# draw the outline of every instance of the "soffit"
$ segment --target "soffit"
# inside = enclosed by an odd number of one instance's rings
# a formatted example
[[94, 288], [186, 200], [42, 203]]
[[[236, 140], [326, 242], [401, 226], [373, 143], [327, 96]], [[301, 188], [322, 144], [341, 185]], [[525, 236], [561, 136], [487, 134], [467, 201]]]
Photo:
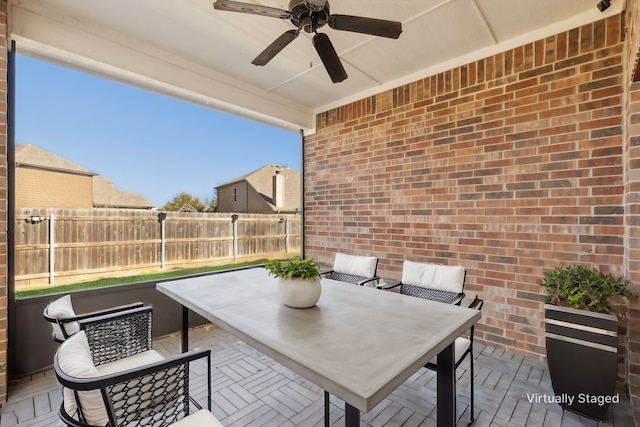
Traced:
[[[328, 34], [349, 76], [343, 83], [333, 84], [324, 69], [307, 34], [303, 33], [263, 68], [252, 65], [250, 61], [283, 32], [293, 28], [291, 22], [265, 17], [213, 10], [211, 0], [12, 0], [9, 19], [10, 31], [19, 52], [60, 63], [130, 84], [287, 129], [313, 131], [315, 114], [475, 60], [619, 13], [625, 8], [623, 0], [613, 0], [610, 8], [602, 13], [596, 8], [596, 0], [545, 0], [525, 1], [501, 0], [331, 0], [331, 12], [401, 21], [404, 30], [398, 41], [325, 28], [319, 30]], [[243, 0], [249, 3], [288, 9], [288, 0]]]

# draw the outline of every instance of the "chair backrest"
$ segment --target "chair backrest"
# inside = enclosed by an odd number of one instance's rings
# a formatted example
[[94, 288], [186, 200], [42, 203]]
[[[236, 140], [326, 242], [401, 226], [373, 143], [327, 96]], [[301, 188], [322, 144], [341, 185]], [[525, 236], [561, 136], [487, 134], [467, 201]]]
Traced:
[[[58, 349], [54, 358], [54, 370], [59, 381], [64, 387], [60, 416], [67, 425], [82, 426], [109, 426], [140, 425], [167, 426], [189, 415], [189, 388], [190, 384], [189, 363], [196, 359], [206, 357], [208, 381], [208, 401], [211, 402], [211, 369], [210, 350], [185, 353], [166, 359], [154, 351], [145, 351], [145, 347], [137, 344], [137, 332], [130, 330], [112, 330], [111, 335], [117, 335], [119, 340], [113, 345], [122, 348], [137, 347], [138, 351], [132, 350], [131, 354], [123, 349], [108, 360], [101, 360], [100, 349], [94, 346], [103, 343], [99, 336], [102, 332], [84, 328], [86, 322], [81, 320], [81, 330], [64, 341]], [[151, 314], [151, 307], [142, 307], [136, 311]], [[131, 336], [132, 346], [122, 344]], [[140, 333], [140, 339], [145, 340], [146, 333]], [[100, 320], [87, 320], [97, 324]], [[124, 316], [117, 312], [116, 317]]]
[[80, 328], [78, 323], [75, 319], [76, 315], [73, 308], [70, 295], [66, 295], [49, 303], [45, 308], [43, 314], [45, 320], [51, 323], [52, 329], [52, 335], [55, 341], [61, 343], [70, 336], [78, 332]]
[[358, 284], [364, 280], [376, 277], [378, 263], [378, 259], [376, 257], [366, 256], [357, 256], [340, 253], [336, 253], [334, 262], [333, 271], [329, 274], [329, 278], [335, 280], [354, 284]]
[[452, 304], [459, 304], [464, 296], [464, 284], [466, 272], [462, 266], [450, 266], [427, 263], [416, 262], [405, 260], [403, 266], [403, 271], [401, 283], [400, 293], [440, 302]]
[[96, 317], [119, 313], [129, 312], [134, 309], [144, 307], [143, 302], [136, 302], [80, 314], [75, 313], [71, 300], [71, 295], [66, 295], [49, 303], [43, 310], [43, 318], [52, 324], [52, 334], [54, 341], [61, 343], [79, 331], [81, 327], [80, 321]]

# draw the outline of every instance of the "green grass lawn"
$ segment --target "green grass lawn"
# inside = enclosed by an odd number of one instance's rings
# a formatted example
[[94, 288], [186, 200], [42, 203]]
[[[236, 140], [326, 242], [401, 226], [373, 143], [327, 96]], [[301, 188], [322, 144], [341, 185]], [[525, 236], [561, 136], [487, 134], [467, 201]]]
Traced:
[[216, 266], [177, 270], [165, 272], [122, 277], [105, 278], [97, 280], [65, 285], [28, 290], [16, 291], [16, 298], [23, 298], [39, 296], [54, 293], [60, 293], [110, 286], [134, 283], [146, 281], [166, 279], [204, 273], [244, 267], [263, 264], [266, 260], [258, 260], [254, 261]]

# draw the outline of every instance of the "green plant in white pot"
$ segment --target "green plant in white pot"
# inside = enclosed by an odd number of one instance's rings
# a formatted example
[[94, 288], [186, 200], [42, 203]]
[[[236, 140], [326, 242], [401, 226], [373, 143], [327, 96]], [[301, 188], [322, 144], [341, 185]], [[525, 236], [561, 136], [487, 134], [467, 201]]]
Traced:
[[315, 306], [320, 297], [322, 289], [319, 274], [320, 268], [319, 264], [312, 259], [306, 259], [291, 257], [285, 261], [271, 260], [265, 262], [265, 267], [269, 274], [278, 280], [278, 292], [285, 305], [295, 308], [307, 308]]
[[540, 284], [546, 290], [545, 321], [547, 360], [553, 388], [557, 401], [563, 408], [590, 418], [603, 421], [609, 406], [620, 398], [615, 393], [618, 363], [617, 351], [618, 339], [618, 318], [613, 312], [611, 304], [614, 299], [635, 298], [634, 294], [627, 288], [630, 282], [626, 279], [599, 272], [585, 266], [576, 265], [568, 267], [558, 267], [545, 272]]

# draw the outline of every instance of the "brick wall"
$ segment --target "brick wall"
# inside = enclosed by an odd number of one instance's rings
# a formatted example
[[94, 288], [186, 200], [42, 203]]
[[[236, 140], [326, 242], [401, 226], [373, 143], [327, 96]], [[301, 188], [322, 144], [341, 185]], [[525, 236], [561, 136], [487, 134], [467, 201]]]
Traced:
[[627, 0], [627, 5], [626, 20], [627, 24], [625, 50], [625, 70], [627, 74], [626, 81], [640, 81], [640, 0]]
[[[8, 300], [7, 273], [7, 179], [7, 125], [6, 113], [7, 109], [6, 76], [6, 70], [7, 48], [0, 52], [0, 404], [6, 400], [7, 392], [7, 344], [8, 340], [7, 327], [7, 304]], [[8, 46], [7, 35], [7, 0], [0, 0], [0, 45]]]
[[[640, 199], [639, 195], [640, 187], [640, 65], [638, 60], [640, 55], [640, 5], [638, 0], [629, 0], [627, 4], [627, 14], [626, 18], [627, 26], [625, 49], [625, 84], [629, 85], [626, 92], [626, 106], [624, 139], [625, 167], [625, 241], [625, 268], [627, 276], [633, 281], [635, 291], [640, 294]], [[636, 425], [640, 425], [640, 301], [633, 301], [628, 303], [626, 324], [627, 328], [626, 343], [627, 355], [626, 378], [629, 388]]]
[[541, 288], [536, 284], [545, 268], [576, 263], [590, 264], [615, 274], [623, 274], [624, 242], [622, 111], [623, 105], [623, 20], [618, 16], [547, 38], [318, 115], [316, 133], [305, 138], [305, 254], [330, 264], [336, 251], [380, 257], [379, 272], [385, 277], [400, 278], [403, 259], [465, 266], [467, 270], [466, 289], [480, 294], [486, 302], [476, 337], [492, 346], [539, 357], [545, 354]]
[[[627, 172], [625, 181], [626, 239], [625, 265], [628, 275], [634, 282], [634, 290], [640, 294], [640, 199], [639, 195], [640, 185], [640, 81], [631, 85], [627, 94], [627, 125], [625, 135], [625, 157], [627, 164]], [[626, 379], [629, 385], [630, 393], [634, 398], [635, 402], [634, 406], [638, 422], [640, 422], [640, 301], [630, 301], [627, 308], [627, 334], [626, 338], [627, 360]]]

